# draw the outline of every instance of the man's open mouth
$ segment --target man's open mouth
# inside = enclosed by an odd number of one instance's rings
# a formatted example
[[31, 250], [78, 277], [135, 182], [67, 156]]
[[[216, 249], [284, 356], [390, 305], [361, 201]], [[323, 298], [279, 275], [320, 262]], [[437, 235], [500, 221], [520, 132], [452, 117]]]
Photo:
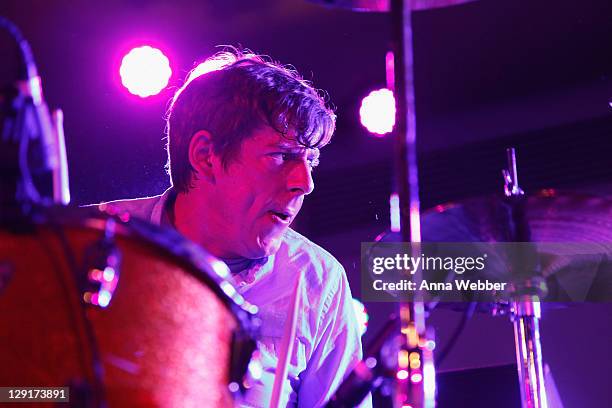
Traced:
[[276, 217], [281, 221], [285, 223], [288, 223], [291, 219], [291, 215], [287, 213], [283, 212], [274, 211], [270, 211], [271, 214]]

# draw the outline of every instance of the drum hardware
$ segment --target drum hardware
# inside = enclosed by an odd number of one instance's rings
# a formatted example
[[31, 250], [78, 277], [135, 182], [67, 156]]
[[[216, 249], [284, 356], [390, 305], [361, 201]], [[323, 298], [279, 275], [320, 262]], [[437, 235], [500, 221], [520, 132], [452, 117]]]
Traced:
[[232, 333], [231, 346], [232, 351], [230, 364], [228, 389], [234, 398], [239, 401], [246, 389], [245, 383], [245, 375], [247, 371], [252, 372], [253, 366], [256, 366], [258, 371], [262, 370], [261, 363], [258, 359], [258, 354], [256, 340], [259, 336], [259, 329], [261, 322], [253, 315], [245, 313], [238, 308], [234, 308], [237, 320], [239, 324], [239, 328]]
[[[378, 332], [366, 349], [363, 360], [358, 363], [349, 375], [343, 382], [327, 404], [325, 408], [345, 408], [358, 406], [370, 391], [378, 390], [384, 397], [394, 399], [398, 381], [403, 381], [423, 382], [423, 375], [432, 375], [426, 372], [433, 367], [424, 367], [425, 363], [431, 360], [421, 360], [420, 353], [405, 351], [405, 334], [401, 332], [401, 319], [395, 315], [391, 315], [383, 327]], [[432, 354], [435, 346], [431, 339], [418, 346]], [[413, 368], [411, 372], [407, 371], [408, 367]], [[428, 333], [429, 338], [433, 337], [432, 333]], [[426, 356], [427, 359], [432, 359], [432, 356]], [[413, 377], [403, 377], [408, 374]]]
[[97, 307], [106, 308], [111, 302], [120, 277], [121, 253], [118, 248], [115, 241], [115, 222], [112, 218], [108, 218], [105, 223], [103, 236], [86, 249], [85, 254], [84, 272], [82, 276], [88, 278], [82, 290], [84, 302]]
[[[514, 264], [512, 269], [519, 277], [511, 287], [515, 298], [486, 306], [485, 311], [494, 315], [509, 315], [514, 322], [516, 349], [523, 408], [546, 407], [539, 328], [541, 313], [541, 302], [551, 291], [567, 289], [573, 283], [555, 275], [560, 271], [582, 264], [559, 248], [545, 247], [548, 242], [586, 242], [593, 246], [600, 246], [605, 261], [610, 259], [612, 235], [612, 202], [606, 199], [565, 194], [557, 195], [554, 190], [544, 190], [538, 196], [526, 197], [519, 185], [514, 148], [508, 150], [508, 168], [503, 171], [506, 199], [502, 203], [496, 198], [468, 200], [458, 205], [439, 206], [420, 217], [415, 143], [416, 139], [412, 41], [411, 10], [441, 7], [467, 2], [460, 0], [309, 0], [328, 6], [346, 8], [357, 11], [391, 12], [394, 26], [396, 73], [386, 76], [396, 81], [388, 81], [388, 87], [395, 92], [397, 107], [398, 158], [397, 173], [401, 210], [402, 242], [421, 242], [421, 233], [424, 242], [530, 242], [532, 252], [562, 259], [545, 265]], [[407, 343], [425, 333], [419, 302], [400, 305], [401, 332], [407, 334]], [[405, 387], [397, 380], [395, 406], [400, 407], [405, 402], [412, 407], [421, 407], [428, 403], [434, 404], [433, 400], [422, 399], [424, 394]], [[581, 293], [570, 300], [588, 300], [588, 294]], [[347, 394], [345, 407], [358, 404]], [[601, 291], [612, 290], [612, 285], [605, 280], [605, 286]], [[366, 380], [372, 375], [360, 375]], [[363, 362], [356, 367], [362, 371]], [[344, 406], [335, 401], [335, 406]]]
[[[514, 272], [524, 279], [513, 284], [511, 315], [514, 327], [517, 365], [521, 395], [521, 399], [523, 408], [544, 408], [548, 407], [545, 387], [539, 324], [541, 317], [540, 300], [544, 299], [547, 293], [546, 281], [539, 275], [541, 271], [538, 265], [519, 265], [519, 270]], [[531, 233], [526, 215], [526, 202], [523, 190], [519, 187], [515, 148], [507, 148], [508, 169], [503, 171], [504, 179], [504, 191], [510, 206], [512, 225], [512, 242], [531, 242]], [[536, 246], [532, 244], [531, 249], [537, 252]]]
[[[396, 99], [395, 159], [396, 190], [399, 201], [399, 229], [402, 241], [410, 243], [414, 255], [421, 240], [421, 220], [418, 175], [416, 111], [414, 81], [414, 55], [413, 50], [412, 11], [421, 8], [441, 7], [466, 2], [462, 0], [424, 1], [393, 0], [352, 0], [323, 1], [325, 5], [344, 7], [359, 11], [391, 11], [393, 36], [394, 40], [392, 58], [388, 58], [387, 66], [387, 87], [393, 91]], [[435, 344], [432, 331], [426, 327], [426, 305], [418, 291], [413, 302], [398, 302], [401, 346], [396, 350], [393, 401], [395, 407], [430, 408], [435, 407], [435, 368], [433, 360], [433, 348]], [[417, 270], [414, 280], [420, 280], [422, 271]], [[409, 355], [413, 360], [404, 358]]]
[[[492, 304], [487, 313], [494, 315], [509, 315], [513, 323], [515, 334], [515, 346], [522, 403], [522, 407], [546, 407], [547, 403], [539, 325], [542, 307], [559, 308], [557, 303], [540, 303], [547, 298], [557, 302], [558, 291], [565, 289], [571, 293], [570, 286], [563, 281], [565, 269], [574, 275], [578, 271], [584, 272], [584, 263], [578, 255], [568, 257], [562, 246], [554, 243], [587, 243], [589, 250], [610, 258], [612, 236], [612, 202], [606, 198], [557, 193], [553, 190], [544, 190], [529, 197], [521, 193], [516, 176], [516, 155], [512, 148], [508, 152], [509, 169], [504, 171], [506, 197], [503, 201], [493, 197], [467, 200], [462, 203], [440, 206], [424, 214], [423, 231], [425, 241], [482, 242], [499, 242], [506, 241], [531, 242], [531, 249], [538, 252], [540, 260], [551, 258], [545, 264], [533, 265], [515, 264], [512, 275], [516, 277], [511, 285], [513, 300]], [[577, 300], [601, 299], [599, 291], [593, 295], [589, 292]], [[596, 257], [586, 262], [598, 262]]]
[[[402, 0], [389, 0], [394, 41], [392, 63], [386, 63], [388, 85], [394, 93], [396, 101], [395, 160], [396, 188], [399, 199], [399, 208], [400, 230], [402, 241], [411, 243], [412, 254], [418, 256], [418, 245], [422, 240], [418, 171], [416, 109], [414, 74], [414, 58], [412, 22], [412, 3]], [[400, 301], [398, 306], [401, 346], [397, 349], [396, 358], [397, 363], [393, 391], [393, 402], [395, 407], [430, 408], [435, 407], [435, 370], [433, 360], [433, 331], [426, 327], [425, 305], [421, 291], [416, 291], [414, 300], [410, 302]], [[414, 280], [421, 280], [422, 272], [419, 267], [414, 276]]]
[[507, 315], [512, 312], [511, 311], [511, 302], [507, 301], [499, 301], [495, 303], [494, 303], [491, 308], [489, 312], [492, 316], [503, 316]]
[[[545, 406], [546, 401], [537, 366], [542, 364], [542, 350], [540, 344], [539, 321], [543, 309], [555, 309], [566, 307], [556, 302], [564, 301], [563, 291], [571, 292], [572, 281], [563, 281], [569, 276], [585, 272], [585, 265], [595, 264], [598, 275], [605, 275], [603, 281], [593, 276], [591, 290], [579, 297], [569, 299], [580, 301], [599, 301], [609, 298], [612, 288], [609, 277], [610, 257], [612, 248], [612, 200], [602, 197], [557, 192], [551, 188], [529, 195], [508, 198], [499, 196], [481, 197], [438, 206], [424, 212], [422, 219], [423, 242], [500, 242], [529, 237], [533, 250], [537, 250], [541, 264], [521, 270], [521, 263], [514, 264], [511, 275], [498, 274], [506, 280], [517, 277], [510, 285], [516, 299], [507, 299], [491, 303], [476, 303], [476, 311], [496, 316], [509, 316], [515, 328], [515, 342], [521, 389], [526, 398], [538, 399], [540, 405], [529, 405], [523, 400], [524, 407]], [[603, 256], [585, 259], [574, 255], [574, 246], [569, 251], [563, 246], [567, 243], [586, 245], [587, 252]], [[441, 303], [431, 302], [427, 305], [429, 310], [435, 307], [448, 308], [467, 313], [468, 303]], [[505, 177], [513, 171], [505, 170], [504, 179], [510, 182], [503, 189], [509, 192], [520, 191], [520, 184], [511, 182], [517, 177]], [[391, 230], [377, 236], [376, 241], [401, 241], [400, 237]], [[509, 150], [511, 170], [516, 164], [516, 154]], [[438, 364], [443, 358], [445, 347], [437, 357]], [[336, 401], [334, 406], [344, 406]], [[340, 388], [335, 397], [340, 396]], [[394, 380], [392, 375], [387, 381]]]

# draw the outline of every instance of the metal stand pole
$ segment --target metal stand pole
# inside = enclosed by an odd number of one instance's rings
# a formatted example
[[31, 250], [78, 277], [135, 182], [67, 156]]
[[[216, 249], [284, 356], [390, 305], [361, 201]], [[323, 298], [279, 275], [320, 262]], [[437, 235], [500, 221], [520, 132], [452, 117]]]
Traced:
[[[545, 388], [539, 327], [539, 321], [541, 317], [540, 300], [546, 290], [542, 282], [538, 282], [537, 277], [528, 278], [514, 289], [516, 300], [512, 302], [511, 316], [514, 326], [516, 354], [522, 405], [523, 408], [547, 408], [547, 402]], [[524, 200], [524, 193], [519, 186], [518, 180], [515, 149], [511, 148], [507, 150], [508, 162], [508, 169], [503, 171], [505, 183], [505, 193], [511, 203], [514, 223], [516, 227], [514, 239], [518, 242], [530, 242], [530, 234], [523, 211], [518, 209], [520, 205], [520, 200]]]
[[531, 299], [527, 299], [519, 302], [513, 302], [512, 309], [512, 315], [514, 326], [517, 364], [518, 371], [522, 405], [523, 408], [547, 408], [547, 402], [545, 389], [539, 326], [539, 321], [541, 317], [540, 310], [540, 302], [535, 302]]
[[[421, 241], [420, 212], [416, 139], [416, 111], [414, 81], [414, 65], [411, 11], [410, 0], [391, 0], [394, 35], [396, 42], [394, 52], [394, 79], [393, 90], [395, 94], [397, 107], [396, 159], [397, 187], [400, 204], [400, 224], [402, 241], [412, 243], [412, 256], [418, 256], [418, 245]], [[417, 295], [413, 302], [402, 302], [399, 306], [399, 313], [401, 328], [401, 345], [398, 351], [398, 362], [394, 395], [394, 407], [428, 408], [435, 406], [435, 370], [433, 362], [433, 342], [428, 341], [425, 323], [425, 309], [423, 300]], [[420, 269], [413, 277], [420, 281], [421, 274]]]

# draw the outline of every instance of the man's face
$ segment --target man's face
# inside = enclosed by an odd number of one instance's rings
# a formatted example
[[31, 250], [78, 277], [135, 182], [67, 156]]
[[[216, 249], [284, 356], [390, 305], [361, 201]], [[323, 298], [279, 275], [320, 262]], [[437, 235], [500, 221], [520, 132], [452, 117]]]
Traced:
[[215, 225], [211, 225], [216, 231], [229, 258], [242, 257], [253, 259], [271, 255], [279, 249], [281, 237], [301, 209], [304, 197], [313, 191], [314, 185], [311, 172], [318, 162], [319, 151], [315, 149], [305, 149], [290, 137], [284, 137], [273, 129], [267, 126], [254, 132], [252, 136], [243, 141], [239, 154], [231, 161], [226, 170], [220, 169], [217, 165], [213, 190]]

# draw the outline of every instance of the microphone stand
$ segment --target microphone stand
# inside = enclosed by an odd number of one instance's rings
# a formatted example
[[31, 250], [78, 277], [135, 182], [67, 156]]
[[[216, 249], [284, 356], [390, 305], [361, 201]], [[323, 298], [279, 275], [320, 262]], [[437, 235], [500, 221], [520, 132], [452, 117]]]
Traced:
[[[33, 204], [45, 204], [49, 201], [66, 206], [70, 201], [70, 197], [67, 160], [63, 127], [63, 114], [61, 110], [55, 110], [52, 117], [43, 98], [41, 79], [38, 73], [30, 46], [16, 25], [0, 15], [0, 26], [10, 33], [18, 45], [24, 67], [15, 88], [16, 92], [11, 106], [7, 103], [0, 141], [4, 152], [3, 157], [12, 168], [3, 179], [0, 203], [4, 214], [2, 218], [3, 223], [11, 224], [11, 215], [21, 219], [17, 213], [27, 213]], [[52, 188], [48, 188], [51, 197], [45, 197], [45, 190], [41, 196], [32, 178], [32, 172], [51, 175]], [[32, 142], [34, 153], [30, 161], [28, 153]]]

